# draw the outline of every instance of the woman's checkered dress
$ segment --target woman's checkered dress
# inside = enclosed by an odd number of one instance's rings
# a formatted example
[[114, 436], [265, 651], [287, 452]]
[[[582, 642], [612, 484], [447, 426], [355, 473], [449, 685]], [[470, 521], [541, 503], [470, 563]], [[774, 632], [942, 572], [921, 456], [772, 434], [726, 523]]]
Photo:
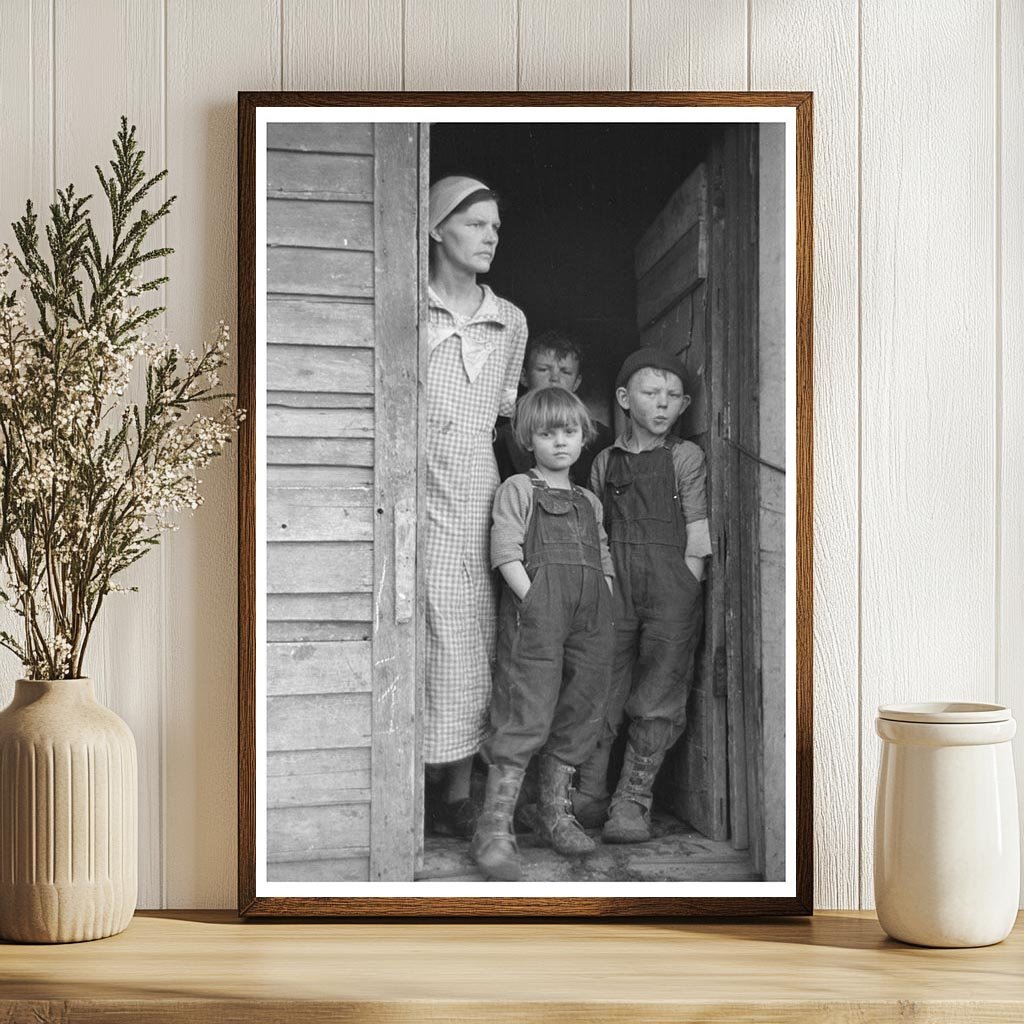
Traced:
[[490, 568], [489, 541], [492, 500], [499, 481], [491, 445], [496, 416], [512, 414], [527, 338], [527, 325], [522, 311], [484, 286], [484, 300], [471, 318], [460, 317], [449, 310], [431, 289], [429, 298], [431, 348], [427, 370], [426, 513], [426, 663], [423, 753], [426, 763], [447, 763], [473, 754], [487, 734], [495, 640], [495, 595]]

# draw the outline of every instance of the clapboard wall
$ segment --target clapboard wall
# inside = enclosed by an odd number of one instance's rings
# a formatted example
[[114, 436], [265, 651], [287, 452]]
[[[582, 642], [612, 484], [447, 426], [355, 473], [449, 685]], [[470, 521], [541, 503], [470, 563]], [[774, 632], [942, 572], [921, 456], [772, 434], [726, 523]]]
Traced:
[[373, 566], [374, 358], [374, 132], [371, 124], [270, 124], [267, 131], [267, 633], [267, 793], [268, 881], [324, 881], [369, 878], [372, 692], [370, 596]]
[[[169, 189], [181, 196], [162, 233], [178, 253], [169, 259], [164, 328], [186, 348], [235, 309], [235, 96], [238, 89], [810, 89], [815, 91], [815, 541], [815, 868], [819, 907], [871, 905], [872, 800], [878, 762], [873, 711], [880, 702], [948, 695], [1024, 704], [1024, 279], [1024, 4], [1010, 0], [562, 0], [3, 0], [0, 39], [0, 226], [14, 219], [26, 195], [45, 201], [57, 182], [90, 183], [123, 110], [137, 123], [152, 165], [170, 167]], [[131, 723], [139, 742], [142, 785], [140, 878], [142, 906], [233, 907], [235, 899], [235, 466], [232, 454], [204, 474], [205, 506], [125, 580], [141, 593], [112, 601], [96, 633], [90, 669], [104, 698]], [[18, 666], [0, 665], [0, 690], [6, 699]]]

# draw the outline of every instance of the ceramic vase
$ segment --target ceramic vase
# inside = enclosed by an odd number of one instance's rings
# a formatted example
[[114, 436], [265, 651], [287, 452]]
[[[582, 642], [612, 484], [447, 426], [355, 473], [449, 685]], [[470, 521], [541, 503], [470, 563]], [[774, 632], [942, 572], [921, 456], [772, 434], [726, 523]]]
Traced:
[[1008, 707], [960, 702], [880, 706], [875, 728], [883, 741], [875, 818], [874, 891], [879, 924], [891, 937], [907, 943], [935, 947], [973, 947], [997, 943], [1009, 934], [1017, 914], [1019, 894], [1019, 849], [1018, 812], [1011, 743], [1016, 726]]
[[137, 765], [135, 741], [126, 723], [95, 700], [93, 681], [84, 678], [68, 680], [17, 680], [12, 703], [0, 713], [0, 939], [38, 943], [73, 942], [101, 938], [122, 931], [131, 920], [137, 897]]

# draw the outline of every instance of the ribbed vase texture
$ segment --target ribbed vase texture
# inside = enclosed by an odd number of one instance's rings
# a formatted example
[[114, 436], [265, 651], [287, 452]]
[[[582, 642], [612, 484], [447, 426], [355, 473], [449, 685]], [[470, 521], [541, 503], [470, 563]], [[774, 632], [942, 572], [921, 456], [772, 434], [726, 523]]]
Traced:
[[0, 713], [0, 938], [35, 943], [73, 942], [101, 938], [124, 930], [132, 918], [137, 897], [137, 758], [133, 734], [119, 717], [96, 701], [91, 679], [43, 681], [17, 680], [13, 702]]

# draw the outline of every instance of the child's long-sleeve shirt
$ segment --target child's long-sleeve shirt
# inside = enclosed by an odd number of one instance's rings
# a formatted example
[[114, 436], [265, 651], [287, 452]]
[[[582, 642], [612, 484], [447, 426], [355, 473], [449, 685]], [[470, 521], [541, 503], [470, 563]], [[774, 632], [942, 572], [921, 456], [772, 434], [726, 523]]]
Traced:
[[[493, 504], [491, 538], [491, 568], [497, 568], [510, 562], [524, 561], [523, 545], [533, 506], [535, 489], [528, 474], [517, 474], [502, 483], [496, 491]], [[601, 564], [605, 576], [614, 577], [614, 570], [608, 546], [608, 541], [603, 522], [603, 509], [600, 501], [592, 492], [580, 487], [580, 492], [586, 497], [594, 510], [597, 522], [601, 553]]]
[[[675, 481], [681, 509], [686, 525], [687, 541], [685, 553], [686, 558], [702, 558], [712, 555], [712, 549], [708, 519], [706, 488], [706, 461], [702, 449], [690, 441], [680, 441], [670, 448], [675, 474]], [[607, 448], [595, 457], [591, 472], [591, 489], [598, 497], [604, 494], [605, 477], [611, 448]], [[629, 427], [619, 435], [612, 446], [629, 453], [642, 451], [633, 440]], [[657, 447], [664, 442], [659, 440], [648, 447]]]

